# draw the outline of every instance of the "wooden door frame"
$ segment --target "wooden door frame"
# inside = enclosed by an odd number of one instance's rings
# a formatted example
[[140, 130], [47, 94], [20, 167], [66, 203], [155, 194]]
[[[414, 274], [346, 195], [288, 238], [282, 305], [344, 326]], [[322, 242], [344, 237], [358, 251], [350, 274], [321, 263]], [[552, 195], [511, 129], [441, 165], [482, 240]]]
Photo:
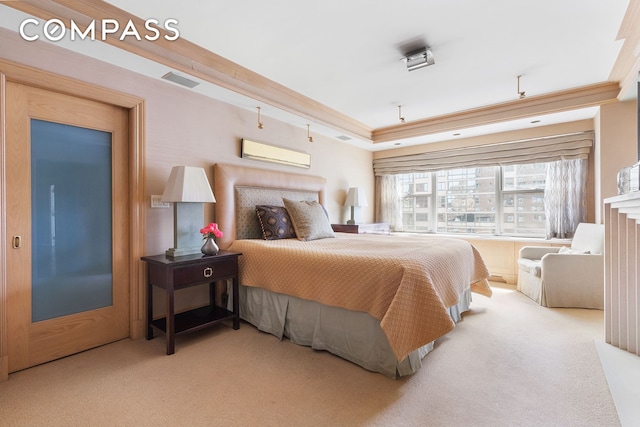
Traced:
[[140, 259], [144, 254], [145, 205], [144, 185], [145, 101], [141, 98], [16, 63], [10, 61], [0, 60], [0, 239], [2, 243], [0, 247], [0, 382], [8, 379], [8, 337], [7, 314], [8, 298], [6, 274], [7, 268], [7, 252], [9, 245], [6, 224], [6, 107], [6, 82], [13, 82], [64, 94], [109, 104], [129, 109], [129, 222], [130, 220], [129, 243], [131, 250], [129, 264], [129, 283], [130, 301], [129, 336], [133, 339], [144, 337], [146, 313], [146, 302], [145, 269]]

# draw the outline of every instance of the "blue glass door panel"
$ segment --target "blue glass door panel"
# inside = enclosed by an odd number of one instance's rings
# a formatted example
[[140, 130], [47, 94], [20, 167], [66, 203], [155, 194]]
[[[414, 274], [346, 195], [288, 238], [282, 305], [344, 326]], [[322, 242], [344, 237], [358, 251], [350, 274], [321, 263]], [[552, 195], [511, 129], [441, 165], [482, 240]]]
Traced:
[[112, 279], [112, 133], [40, 120], [31, 119], [31, 158], [32, 248], [32, 321], [36, 322], [108, 306], [113, 304]]

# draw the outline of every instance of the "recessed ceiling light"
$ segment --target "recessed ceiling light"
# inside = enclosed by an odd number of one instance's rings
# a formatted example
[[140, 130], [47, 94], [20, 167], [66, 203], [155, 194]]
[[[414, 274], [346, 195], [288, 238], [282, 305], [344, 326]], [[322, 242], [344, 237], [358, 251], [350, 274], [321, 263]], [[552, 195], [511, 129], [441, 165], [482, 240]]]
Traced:
[[458, 133], [454, 133], [453, 136], [459, 136], [462, 134]]
[[399, 146], [402, 144], [399, 142], [394, 143], [395, 146]]
[[529, 123], [533, 124], [539, 123], [542, 121], [538, 120], [534, 120]]
[[336, 136], [336, 138], [341, 140], [346, 141], [351, 140], [352, 138], [345, 135], [338, 135], [340, 136]]

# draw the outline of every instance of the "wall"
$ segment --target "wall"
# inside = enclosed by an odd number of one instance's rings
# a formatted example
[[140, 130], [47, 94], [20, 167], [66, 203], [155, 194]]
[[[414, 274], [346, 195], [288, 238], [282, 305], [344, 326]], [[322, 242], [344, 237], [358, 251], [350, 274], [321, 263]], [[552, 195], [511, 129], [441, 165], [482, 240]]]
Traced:
[[638, 161], [637, 134], [637, 100], [603, 105], [595, 119], [596, 129], [596, 176], [595, 190], [597, 205], [597, 222], [603, 222], [603, 199], [617, 195], [617, 174], [620, 169], [634, 164]]
[[[182, 164], [204, 167], [212, 180], [212, 165], [217, 162], [236, 163], [250, 166], [323, 176], [327, 178], [327, 209], [332, 222], [347, 222], [350, 208], [342, 206], [349, 186], [361, 186], [369, 199], [373, 201], [372, 153], [329, 137], [313, 134], [314, 143], [307, 142], [307, 128], [299, 128], [271, 119], [263, 114], [264, 130], [257, 129], [257, 111], [244, 110], [200, 95], [180, 86], [159, 79], [155, 80], [75, 53], [45, 41], [25, 42], [14, 32], [0, 27], [0, 57], [12, 61], [140, 97], [146, 100], [145, 187], [148, 201], [152, 194], [161, 194], [172, 166]], [[311, 155], [312, 166], [308, 170], [239, 158], [241, 138], [246, 138], [307, 152]], [[173, 209], [151, 209], [147, 204], [146, 227], [146, 254], [161, 253], [173, 245]], [[361, 217], [364, 222], [373, 220], [373, 206], [362, 208]], [[212, 204], [205, 209], [206, 220], [214, 220]]]

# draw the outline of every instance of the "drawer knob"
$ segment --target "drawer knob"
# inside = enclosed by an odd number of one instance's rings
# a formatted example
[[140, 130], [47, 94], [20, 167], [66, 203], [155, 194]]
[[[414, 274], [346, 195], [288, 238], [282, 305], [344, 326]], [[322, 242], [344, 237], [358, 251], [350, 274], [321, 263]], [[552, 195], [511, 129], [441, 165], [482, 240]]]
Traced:
[[208, 268], [205, 268], [203, 273], [205, 278], [208, 278], [212, 276], [213, 274], [213, 269], [210, 267], [206, 267]]

